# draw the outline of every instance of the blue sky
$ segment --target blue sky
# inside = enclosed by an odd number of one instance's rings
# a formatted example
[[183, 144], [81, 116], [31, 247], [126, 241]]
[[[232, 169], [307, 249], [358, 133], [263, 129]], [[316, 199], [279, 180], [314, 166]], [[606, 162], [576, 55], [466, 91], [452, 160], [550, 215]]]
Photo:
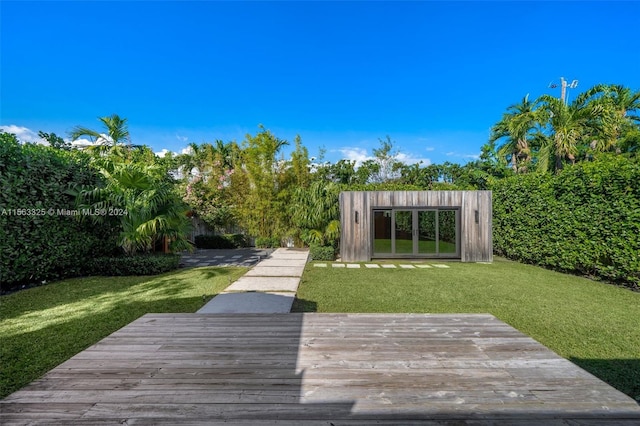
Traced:
[[616, 83], [640, 90], [640, 52], [638, 48], [639, 2], [483, 2], [349, 2], [87, 1], [5, 1], [0, 1], [0, 126], [28, 140], [40, 130], [64, 136], [77, 124], [99, 130], [98, 117], [115, 113], [127, 118], [133, 143], [150, 145], [156, 152], [166, 149], [179, 153], [189, 142], [242, 141], [247, 133], [256, 134], [259, 123], [290, 142], [299, 133], [311, 156], [317, 156], [321, 147], [326, 149], [325, 159], [334, 162], [341, 158], [365, 160], [383, 137], [390, 136], [406, 161], [465, 163], [478, 155], [491, 127], [508, 107], [529, 93], [532, 98], [547, 93], [559, 96], [559, 89], [547, 88], [551, 82], [559, 83], [560, 77], [579, 80], [579, 86], [570, 95], [599, 83]]

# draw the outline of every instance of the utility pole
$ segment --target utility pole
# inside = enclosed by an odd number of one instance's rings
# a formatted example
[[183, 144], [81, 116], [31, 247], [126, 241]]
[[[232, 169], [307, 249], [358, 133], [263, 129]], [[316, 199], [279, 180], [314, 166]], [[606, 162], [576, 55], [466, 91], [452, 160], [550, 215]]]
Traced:
[[[569, 85], [567, 81], [563, 78], [565, 77], [561, 77], [561, 100], [565, 106], [568, 102], [567, 95], [566, 97], [567, 92], [567, 88], [571, 88], [572, 89], [578, 86], [578, 80], [573, 80]], [[558, 86], [554, 83], [552, 83], [548, 86], [551, 88], [555, 88]]]

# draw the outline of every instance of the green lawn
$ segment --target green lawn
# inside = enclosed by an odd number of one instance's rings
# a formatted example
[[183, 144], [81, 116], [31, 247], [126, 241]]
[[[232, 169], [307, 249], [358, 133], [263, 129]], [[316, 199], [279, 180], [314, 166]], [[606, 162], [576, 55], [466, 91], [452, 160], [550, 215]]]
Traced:
[[97, 277], [70, 279], [0, 297], [0, 399], [24, 386], [59, 364], [146, 313], [179, 312], [195, 312], [214, 296], [246, 272], [246, 268], [228, 268], [207, 267], [180, 270], [153, 277], [144, 276], [126, 277]]
[[[413, 250], [413, 243], [411, 240], [403, 239], [396, 239], [396, 254], [411, 254]], [[374, 253], [391, 253], [391, 239], [374, 239]], [[419, 253], [428, 254], [434, 254], [436, 250], [435, 241], [420, 240], [418, 242], [418, 246]], [[456, 254], [456, 248], [455, 243], [452, 243], [444, 241], [439, 241], [439, 248], [440, 254]]]
[[308, 265], [298, 291], [298, 299], [294, 305], [294, 311], [342, 312], [490, 313], [531, 337], [637, 400], [640, 400], [640, 293], [606, 284], [497, 258], [493, 264], [485, 264], [450, 262], [448, 269], [372, 269], [318, 268]]

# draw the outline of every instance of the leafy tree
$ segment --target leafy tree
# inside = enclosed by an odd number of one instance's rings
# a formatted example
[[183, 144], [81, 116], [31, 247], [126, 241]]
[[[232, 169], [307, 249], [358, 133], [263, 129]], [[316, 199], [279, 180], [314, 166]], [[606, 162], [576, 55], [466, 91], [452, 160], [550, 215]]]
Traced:
[[288, 231], [290, 221], [286, 214], [288, 201], [285, 184], [284, 172], [286, 164], [283, 159], [278, 160], [278, 155], [283, 147], [289, 145], [287, 141], [278, 138], [261, 125], [260, 131], [256, 136], [247, 135], [240, 151], [230, 185], [230, 191], [234, 214], [242, 227], [248, 230], [250, 234], [260, 237], [279, 238]]
[[71, 150], [72, 147], [70, 143], [66, 142], [63, 138], [58, 136], [54, 133], [46, 133], [42, 131], [38, 131], [38, 136], [47, 141], [52, 148], [66, 150]]
[[290, 170], [294, 176], [295, 185], [303, 188], [308, 186], [311, 178], [310, 173], [310, 162], [307, 148], [303, 146], [299, 135], [294, 139], [295, 149], [291, 155], [291, 165]]
[[536, 110], [537, 102], [531, 102], [526, 95], [521, 102], [508, 107], [507, 111], [499, 122], [493, 126], [489, 144], [501, 139], [505, 140], [498, 150], [499, 157], [506, 157], [510, 159], [511, 167], [515, 173], [522, 173], [527, 171], [528, 166], [532, 159], [530, 144], [530, 140], [535, 132], [539, 132], [539, 115]]
[[373, 150], [374, 158], [373, 162], [378, 166], [371, 168], [372, 172], [370, 177], [370, 181], [379, 183], [386, 182], [399, 178], [399, 174], [398, 170], [402, 164], [397, 159], [398, 152], [395, 148], [394, 143], [388, 135], [387, 135], [385, 140], [379, 139], [380, 146]]
[[175, 162], [179, 175], [183, 177], [182, 192], [184, 201], [190, 206], [193, 213], [213, 228], [223, 230], [233, 223], [233, 217], [230, 206], [229, 188], [231, 177], [235, 170], [233, 164], [237, 146], [234, 142], [225, 143], [217, 139], [214, 144], [206, 143], [199, 145], [194, 143], [190, 144], [190, 152], [177, 156]]

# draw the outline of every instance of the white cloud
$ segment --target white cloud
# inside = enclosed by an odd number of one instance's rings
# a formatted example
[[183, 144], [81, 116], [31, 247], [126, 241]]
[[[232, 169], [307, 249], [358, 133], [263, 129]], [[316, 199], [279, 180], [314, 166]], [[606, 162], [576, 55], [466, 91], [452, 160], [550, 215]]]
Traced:
[[406, 154], [401, 152], [396, 155], [396, 160], [408, 165], [422, 162], [422, 165], [425, 166], [432, 164], [432, 161], [428, 158], [415, 157], [411, 154]]
[[[355, 168], [359, 167], [364, 162], [368, 160], [373, 160], [376, 158], [368, 154], [367, 150], [362, 148], [356, 148], [348, 147], [337, 150], [344, 156], [343, 158], [351, 161], [355, 161]], [[405, 164], [413, 164], [422, 162], [424, 166], [430, 165], [432, 162], [429, 158], [421, 157], [417, 157], [411, 154], [400, 152], [394, 157], [399, 161]]]
[[190, 155], [193, 154], [193, 150], [190, 146], [185, 148], [184, 147], [181, 151], [181, 154], [186, 154]]
[[433, 151], [436, 149], [433, 147], [427, 147], [426, 146], [425, 151], [431, 152], [429, 151]]
[[476, 160], [480, 158], [480, 153], [476, 154], [464, 154], [452, 151], [446, 153], [446, 156], [461, 158], [469, 160]]
[[72, 146], [78, 148], [82, 148], [97, 145], [101, 144], [96, 141], [97, 142], [93, 142], [87, 139], [77, 139], [72, 142], [71, 143]]
[[177, 134], [175, 135], [177, 139], [184, 143], [186, 143], [188, 139], [188, 137], [186, 136], [182, 136]]
[[360, 148], [356, 148], [347, 147], [337, 150], [342, 154], [344, 159], [351, 161], [355, 161], [355, 168], [359, 167], [362, 163], [368, 160], [374, 159], [374, 157], [369, 155], [366, 149]]
[[175, 152], [167, 149], [165, 148], [164, 148], [159, 152], [154, 152], [154, 154], [161, 158], [165, 157], [166, 155], [170, 153], [174, 156], [178, 155], [179, 154]]
[[14, 125], [9, 125], [7, 126], [0, 126], [0, 129], [7, 133], [11, 133], [15, 135], [20, 142], [26, 143], [30, 143], [49, 144], [39, 136], [38, 136], [37, 132], [27, 128]]

